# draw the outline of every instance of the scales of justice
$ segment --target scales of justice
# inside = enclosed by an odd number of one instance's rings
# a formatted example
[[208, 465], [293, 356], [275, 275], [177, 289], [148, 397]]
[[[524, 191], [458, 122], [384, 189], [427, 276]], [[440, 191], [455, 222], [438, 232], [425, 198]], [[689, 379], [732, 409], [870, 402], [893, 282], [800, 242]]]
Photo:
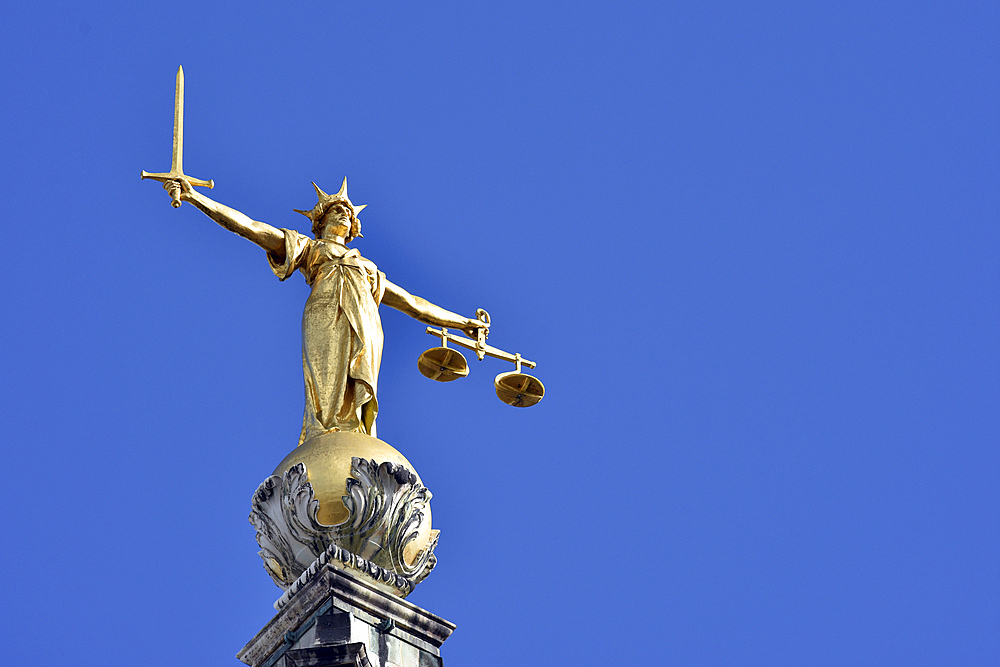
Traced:
[[376, 436], [378, 374], [383, 345], [379, 305], [394, 307], [428, 326], [425, 332], [439, 338], [441, 344], [419, 355], [418, 370], [435, 381], [452, 381], [469, 375], [468, 362], [455, 346], [474, 351], [479, 361], [488, 356], [512, 362], [515, 370], [498, 374], [493, 382], [499, 399], [514, 407], [529, 407], [541, 401], [545, 390], [540, 380], [522, 372], [522, 366], [533, 369], [536, 363], [486, 344], [491, 323], [489, 314], [480, 308], [472, 318], [446, 310], [393, 284], [373, 263], [347, 244], [362, 235], [358, 214], [366, 205], [354, 205], [348, 197], [346, 177], [337, 193], [329, 195], [313, 182], [318, 201], [311, 210], [295, 210], [312, 221], [312, 237], [259, 222], [194, 190], [195, 186], [212, 189], [215, 181], [194, 179], [183, 172], [183, 126], [184, 76], [180, 67], [176, 79], [172, 165], [169, 173], [141, 173], [141, 178], [161, 181], [175, 208], [187, 201], [223, 227], [263, 247], [270, 268], [281, 281], [300, 271], [311, 288], [302, 316], [302, 356], [306, 406], [298, 442], [253, 494], [250, 513], [265, 570], [284, 592], [274, 605], [278, 613], [236, 657], [255, 667], [362, 665], [414, 667], [441, 663], [439, 647], [456, 626], [403, 600], [435, 568], [438, 531], [431, 528], [430, 494], [405, 456]]

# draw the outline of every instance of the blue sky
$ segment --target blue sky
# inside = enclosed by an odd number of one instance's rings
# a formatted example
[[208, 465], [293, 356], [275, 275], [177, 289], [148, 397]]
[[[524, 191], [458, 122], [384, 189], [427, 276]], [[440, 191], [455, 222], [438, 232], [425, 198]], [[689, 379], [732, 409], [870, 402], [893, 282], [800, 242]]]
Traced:
[[0, 649], [10, 665], [239, 665], [234, 655], [270, 617], [279, 592], [262, 569], [248, 516], [251, 493], [296, 442], [303, 407], [298, 324], [308, 288], [298, 277], [279, 284], [258, 248], [218, 227], [188, 204], [175, 211], [159, 186], [138, 174], [169, 169], [174, 73], [186, 72], [185, 170], [217, 184], [211, 196], [271, 225], [309, 230], [299, 210], [316, 202], [310, 180], [331, 192], [346, 175], [366, 232], [354, 245], [402, 287], [460, 313], [491, 312], [491, 343], [535, 360], [548, 393], [539, 406], [519, 411], [497, 401], [490, 380], [509, 365], [487, 359], [459, 383], [433, 384], [416, 371], [416, 358], [435, 341], [404, 314], [385, 311], [378, 434], [408, 456], [433, 494], [440, 566], [408, 599], [459, 625], [442, 650], [448, 665], [603, 664], [611, 654], [624, 663], [695, 665], [991, 665], [1000, 653], [1000, 424], [1000, 258], [1000, 38], [997, 5], [985, 2], [529, 3], [193, 3], [33, 3], [8, 7], [0, 32], [0, 142], [5, 224], [3, 450], [9, 476], [2, 492], [4, 629]]

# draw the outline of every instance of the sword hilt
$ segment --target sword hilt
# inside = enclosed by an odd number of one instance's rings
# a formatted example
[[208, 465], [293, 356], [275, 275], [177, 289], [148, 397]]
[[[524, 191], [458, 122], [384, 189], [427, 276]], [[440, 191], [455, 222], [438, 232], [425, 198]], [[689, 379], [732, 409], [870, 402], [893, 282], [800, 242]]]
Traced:
[[[210, 189], [214, 188], [214, 180], [210, 180], [206, 181], [186, 176], [184, 174], [171, 172], [167, 173], [150, 173], [143, 170], [141, 173], [141, 179], [150, 179], [166, 183], [170, 181], [184, 180], [193, 186], [205, 187]], [[180, 199], [181, 189], [179, 186], [169, 187], [168, 191], [171, 197], [171, 206], [177, 209], [182, 203]]]
[[171, 199], [171, 205], [174, 209], [180, 207], [182, 202], [180, 200], [181, 188], [175, 181], [168, 189]]

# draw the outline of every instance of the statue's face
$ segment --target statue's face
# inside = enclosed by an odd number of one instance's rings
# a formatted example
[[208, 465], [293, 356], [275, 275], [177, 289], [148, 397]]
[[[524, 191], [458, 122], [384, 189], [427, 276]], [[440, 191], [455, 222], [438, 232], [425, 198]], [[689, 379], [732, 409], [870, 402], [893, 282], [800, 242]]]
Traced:
[[321, 237], [335, 237], [333, 236], [345, 237], [349, 235], [351, 227], [351, 209], [347, 204], [338, 202], [330, 206], [321, 221]]

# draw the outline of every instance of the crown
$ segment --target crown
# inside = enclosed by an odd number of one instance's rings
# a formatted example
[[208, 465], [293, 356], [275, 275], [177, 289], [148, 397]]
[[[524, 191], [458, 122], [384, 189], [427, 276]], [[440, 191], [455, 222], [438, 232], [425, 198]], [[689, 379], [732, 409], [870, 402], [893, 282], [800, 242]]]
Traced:
[[329, 205], [335, 202], [343, 202], [350, 206], [354, 218], [356, 219], [358, 213], [368, 205], [365, 204], [357, 206], [352, 203], [348, 197], [347, 188], [347, 178], [345, 177], [339, 192], [333, 195], [329, 195], [313, 182], [312, 184], [316, 191], [318, 199], [318, 203], [309, 211], [294, 209], [293, 210], [309, 218], [314, 224], [320, 221]]

